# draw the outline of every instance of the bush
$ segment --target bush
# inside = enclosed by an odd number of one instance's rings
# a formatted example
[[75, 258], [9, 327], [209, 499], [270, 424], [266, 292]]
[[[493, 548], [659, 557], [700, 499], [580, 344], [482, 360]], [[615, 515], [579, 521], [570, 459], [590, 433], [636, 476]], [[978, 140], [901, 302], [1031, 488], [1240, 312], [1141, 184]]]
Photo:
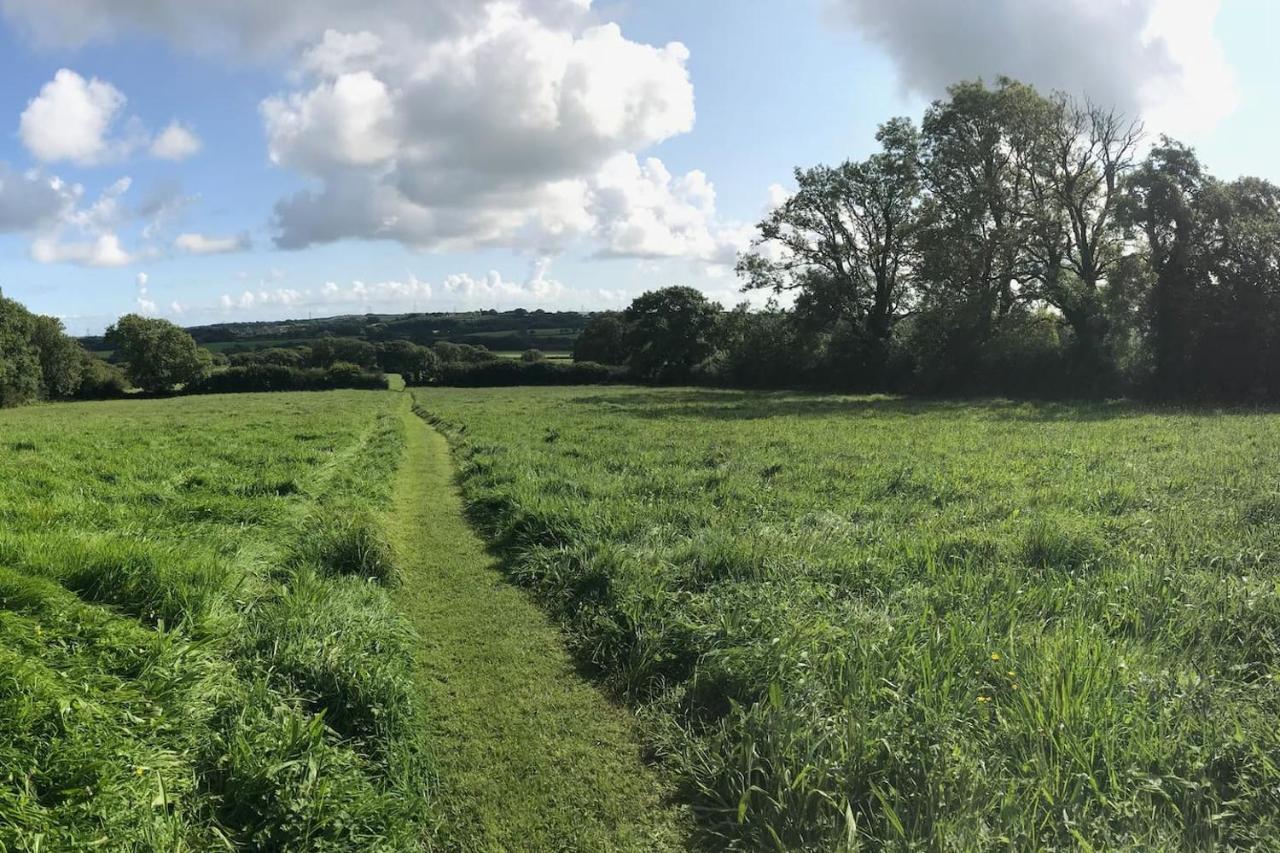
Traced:
[[459, 344], [446, 341], [441, 341], [433, 344], [432, 349], [440, 361], [446, 365], [455, 364], [478, 364], [485, 363], [494, 359], [494, 354], [484, 347], [467, 344]]
[[191, 384], [186, 389], [188, 393], [198, 394], [303, 391], [316, 391], [340, 389], [385, 390], [387, 386], [385, 375], [364, 371], [355, 365], [338, 363], [329, 369], [311, 368], [301, 369], [269, 364], [234, 367], [207, 376]]
[[128, 381], [122, 369], [99, 358], [85, 354], [78, 387], [73, 397], [80, 400], [98, 400], [119, 398], [126, 395], [128, 387]]
[[268, 349], [239, 352], [230, 355], [229, 360], [230, 365], [237, 367], [261, 365], [274, 365], [295, 368], [302, 368], [309, 357], [309, 350], [300, 349], [268, 348]]
[[575, 361], [587, 361], [610, 365], [623, 365], [627, 360], [626, 327], [621, 318], [615, 313], [607, 313], [596, 316], [589, 322], [575, 342], [573, 349], [573, 357]]
[[440, 367], [440, 359], [434, 351], [408, 341], [400, 340], [381, 344], [378, 348], [379, 367], [386, 373], [400, 374], [407, 385], [419, 386], [430, 384], [438, 378]]
[[527, 363], [506, 359], [497, 359], [477, 365], [446, 364], [441, 379], [441, 385], [460, 387], [493, 387], [535, 385], [582, 385], [605, 384], [625, 381], [628, 375], [625, 370], [589, 362], [561, 363], [549, 361]]

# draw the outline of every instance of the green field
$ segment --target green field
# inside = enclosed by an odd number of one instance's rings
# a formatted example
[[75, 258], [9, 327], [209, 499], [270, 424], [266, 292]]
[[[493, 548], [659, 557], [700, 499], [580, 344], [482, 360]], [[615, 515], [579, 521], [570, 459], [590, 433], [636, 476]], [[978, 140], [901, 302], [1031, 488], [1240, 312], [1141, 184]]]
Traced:
[[1157, 410], [1118, 404], [1080, 406], [601, 387], [238, 395], [47, 405], [0, 413], [0, 850], [451, 850], [1273, 848], [1280, 829], [1280, 694], [1274, 679], [1280, 647], [1280, 417], [1265, 412]]
[[506, 571], [559, 620], [579, 661], [640, 713], [651, 750], [676, 774], [707, 846], [782, 849], [892, 846], [949, 849], [1272, 847], [1280, 833], [1280, 694], [1274, 679], [1280, 642], [1280, 418], [1266, 413], [1160, 411], [1117, 405], [952, 404], [869, 398], [613, 389], [415, 390], [419, 405], [452, 438], [471, 515], [504, 556]]
[[0, 764], [0, 850], [409, 849], [420, 835], [428, 768], [423, 757], [411, 668], [412, 634], [385, 591], [395, 578], [374, 512], [387, 501], [404, 438], [398, 399], [388, 393], [336, 392], [55, 405], [0, 412]]

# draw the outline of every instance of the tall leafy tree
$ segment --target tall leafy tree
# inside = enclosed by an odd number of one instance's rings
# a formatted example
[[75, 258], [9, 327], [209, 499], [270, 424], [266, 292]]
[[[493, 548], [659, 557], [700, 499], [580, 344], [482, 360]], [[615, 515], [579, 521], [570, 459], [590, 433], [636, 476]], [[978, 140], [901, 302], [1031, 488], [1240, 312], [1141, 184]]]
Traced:
[[47, 399], [69, 398], [77, 393], [85, 366], [87, 354], [78, 342], [66, 335], [62, 322], [56, 318], [45, 316], [34, 316], [31, 322], [30, 341], [37, 354], [40, 367], [41, 395]]
[[964, 381], [976, 370], [983, 351], [1007, 316], [1034, 298], [1030, 287], [1043, 267], [1029, 249], [1037, 226], [1026, 164], [1035, 144], [1046, 101], [1030, 86], [1002, 78], [993, 89], [978, 80], [951, 86], [948, 98], [936, 102], [927, 110], [922, 124], [921, 173], [925, 193], [920, 226], [920, 281], [923, 305], [930, 315], [925, 327], [934, 329], [936, 359], [952, 382]]
[[1175, 397], [1190, 392], [1186, 363], [1194, 330], [1194, 305], [1205, 268], [1202, 201], [1214, 182], [1205, 172], [1193, 149], [1163, 136], [1129, 178], [1122, 214], [1129, 227], [1144, 238], [1146, 259], [1154, 277], [1150, 305], [1150, 342], [1154, 364], [1156, 391], [1164, 397]]
[[1119, 111], [1077, 101], [1059, 92], [1028, 114], [1029, 144], [1020, 150], [1031, 207], [1028, 246], [1037, 263], [1038, 296], [1059, 311], [1073, 331], [1080, 371], [1096, 375], [1105, 372], [1108, 359], [1104, 351], [1108, 334], [1107, 295], [1104, 291], [1123, 257], [1124, 233], [1116, 216], [1123, 196], [1123, 179], [1134, 167], [1136, 150], [1142, 137], [1142, 124], [1127, 120]]
[[415, 386], [428, 384], [438, 377], [440, 366], [439, 357], [430, 349], [402, 340], [385, 343], [378, 346], [378, 366], [383, 372], [400, 374], [407, 384]]
[[134, 385], [148, 392], [163, 392], [191, 382], [203, 375], [211, 364], [209, 352], [201, 348], [185, 330], [163, 319], [142, 317], [136, 314], [129, 314], [122, 317], [107, 330], [105, 340], [127, 364], [126, 373]]
[[593, 317], [584, 328], [575, 342], [573, 350], [573, 360], [580, 362], [588, 361], [608, 365], [621, 365], [627, 360], [626, 327], [622, 319], [618, 314], [610, 312]]
[[1280, 281], [1280, 187], [1258, 178], [1245, 178], [1226, 184], [1215, 182], [1207, 186], [1199, 200], [1200, 265], [1193, 309], [1190, 316], [1189, 370], [1196, 380], [1196, 394], [1234, 399], [1260, 399], [1280, 394]]
[[38, 352], [30, 341], [35, 318], [18, 302], [0, 296], [0, 407], [22, 405], [38, 398], [41, 388], [41, 370]]
[[820, 311], [834, 321], [848, 321], [874, 347], [883, 347], [908, 300], [915, 264], [912, 253], [916, 211], [919, 201], [919, 133], [909, 120], [898, 118], [883, 125], [876, 136], [882, 150], [861, 162], [845, 162], [837, 167], [820, 166], [795, 172], [797, 191], [762, 220], [752, 250], [742, 256], [737, 267], [746, 289], [794, 292], [809, 313]]
[[685, 286], [672, 286], [643, 294], [630, 304], [623, 314], [627, 329], [628, 364], [639, 377], [650, 380], [671, 381], [687, 379], [693, 370], [715, 352], [722, 308], [719, 304], [708, 300], [699, 290]]

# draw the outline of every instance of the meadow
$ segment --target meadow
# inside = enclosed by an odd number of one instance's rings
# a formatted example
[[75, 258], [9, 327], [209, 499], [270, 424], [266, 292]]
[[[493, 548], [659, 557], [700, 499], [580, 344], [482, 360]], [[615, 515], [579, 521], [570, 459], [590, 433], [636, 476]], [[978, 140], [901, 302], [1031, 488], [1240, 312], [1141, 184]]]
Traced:
[[561, 623], [578, 663], [637, 711], [652, 755], [675, 775], [707, 847], [759, 849], [1197, 848], [1274, 846], [1280, 834], [1280, 693], [1275, 682], [1280, 631], [1280, 417], [1265, 412], [1160, 410], [1117, 404], [958, 403], [675, 389], [414, 389], [418, 410], [451, 438], [469, 514], [502, 556], [505, 571]]
[[403, 447], [402, 399], [385, 392], [348, 391], [61, 404], [0, 412], [0, 720], [0, 850], [413, 849], [421, 836], [428, 776], [411, 671], [412, 630], [390, 603], [397, 569], [379, 521]]

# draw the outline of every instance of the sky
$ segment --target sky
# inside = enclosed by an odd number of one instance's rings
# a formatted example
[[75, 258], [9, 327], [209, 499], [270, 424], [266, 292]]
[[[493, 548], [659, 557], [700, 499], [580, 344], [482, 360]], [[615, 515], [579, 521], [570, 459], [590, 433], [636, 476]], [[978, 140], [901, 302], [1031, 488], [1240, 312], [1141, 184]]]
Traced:
[[1280, 112], [1280, 55], [1269, 42], [1280, 29], [1280, 5], [1271, 0], [550, 0], [205, 0], [0, 0], [0, 291], [40, 312], [61, 317], [73, 334], [95, 334], [124, 312], [162, 316], [186, 325], [350, 313], [525, 308], [592, 310], [622, 307], [646, 289], [688, 283], [729, 306], [743, 300], [732, 266], [771, 204], [786, 196], [793, 169], [868, 155], [878, 123], [900, 114], [915, 118], [955, 80], [1006, 75], [1118, 107], [1143, 120], [1152, 138], [1163, 132], [1194, 145], [1216, 175], [1280, 178], [1275, 150]]

